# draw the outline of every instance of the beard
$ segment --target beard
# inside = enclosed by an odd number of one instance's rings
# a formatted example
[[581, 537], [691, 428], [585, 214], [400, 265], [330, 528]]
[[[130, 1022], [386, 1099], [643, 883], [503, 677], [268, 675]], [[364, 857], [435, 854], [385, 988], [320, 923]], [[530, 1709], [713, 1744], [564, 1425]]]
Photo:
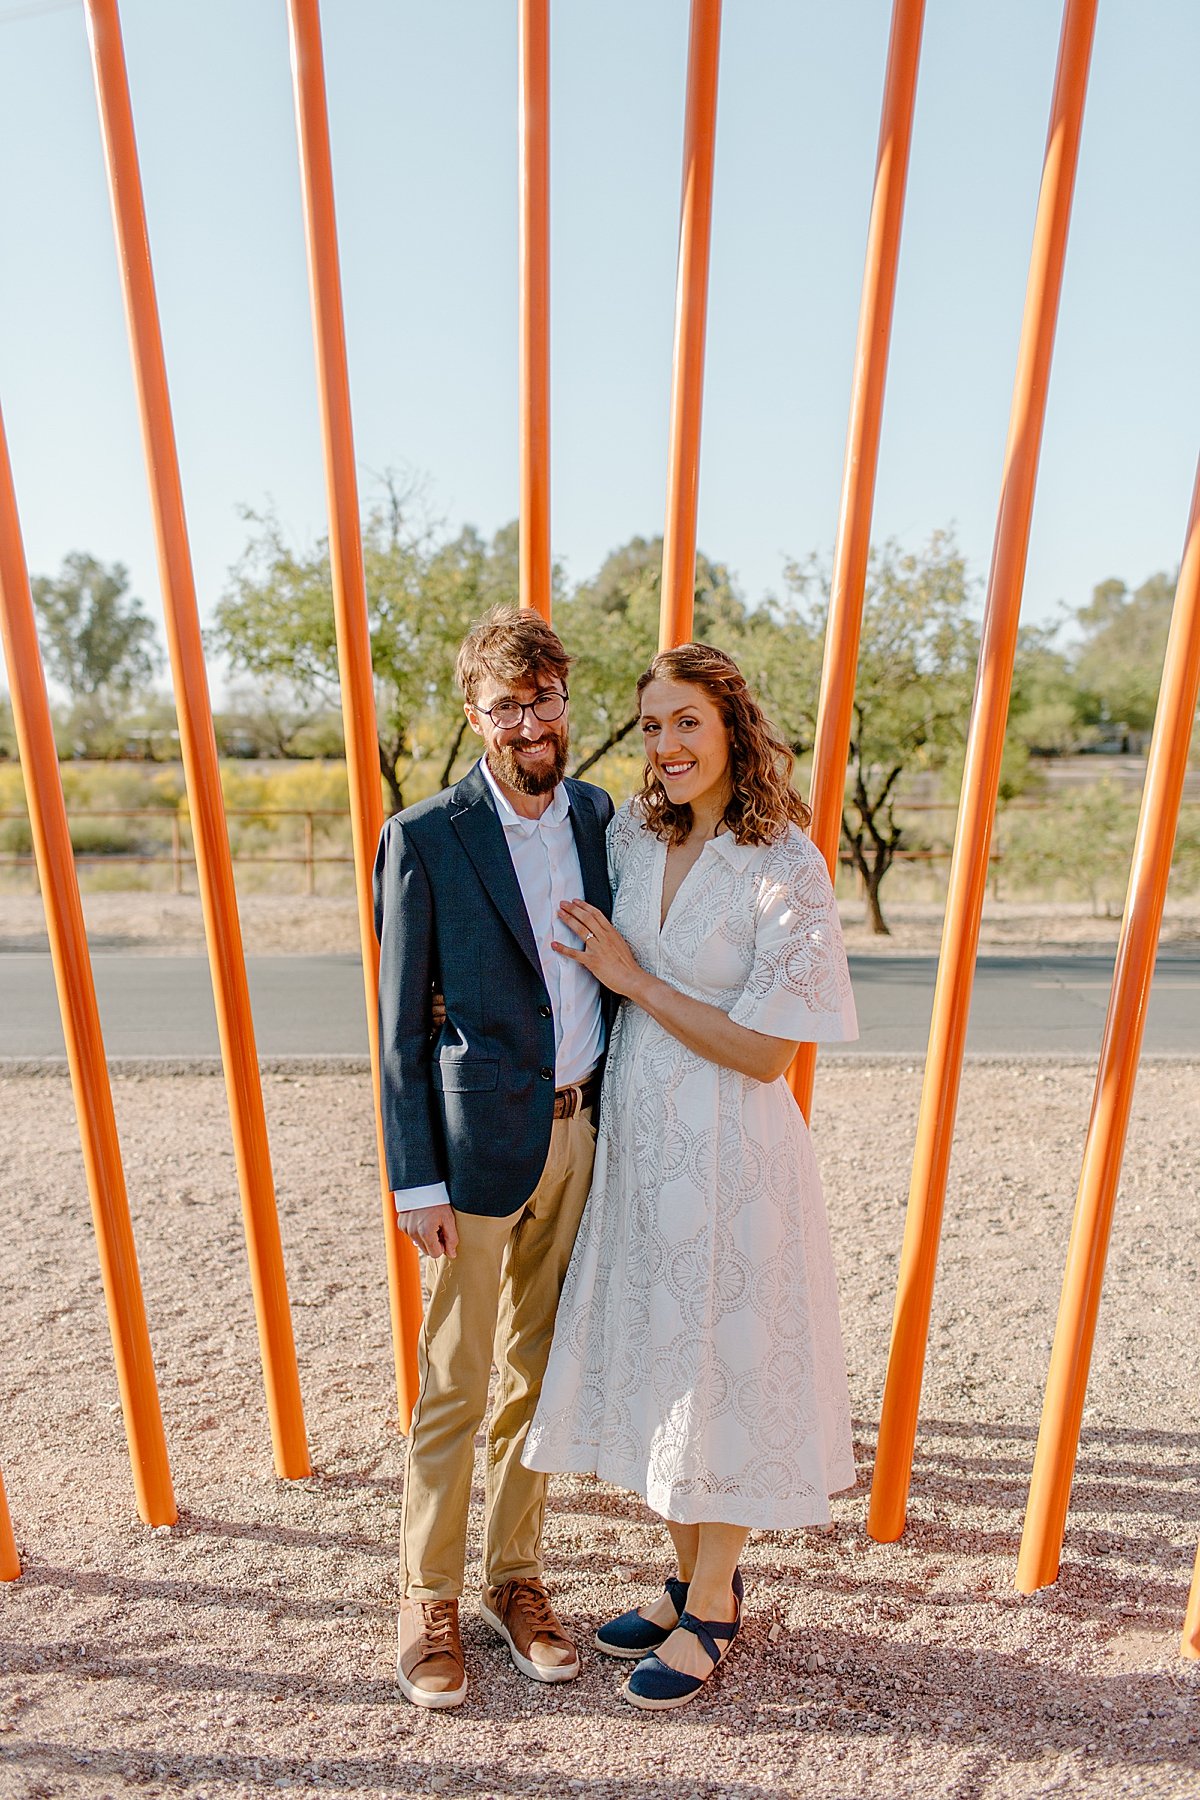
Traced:
[[568, 753], [568, 746], [565, 736], [548, 738], [552, 751], [552, 761], [540, 769], [527, 769], [519, 760], [512, 745], [491, 747], [487, 753], [488, 765], [497, 779], [521, 794], [536, 796], [551, 792], [565, 776]]
[[510, 742], [494, 746], [488, 752], [488, 766], [495, 777], [520, 794], [549, 794], [567, 773], [567, 740], [563, 738], [547, 738], [552, 752], [552, 759], [545, 769], [526, 769]]

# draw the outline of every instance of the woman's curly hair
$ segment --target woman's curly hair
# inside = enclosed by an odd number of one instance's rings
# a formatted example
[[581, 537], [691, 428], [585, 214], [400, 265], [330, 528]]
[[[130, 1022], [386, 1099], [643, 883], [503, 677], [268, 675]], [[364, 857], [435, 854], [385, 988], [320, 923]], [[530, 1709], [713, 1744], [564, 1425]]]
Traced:
[[[723, 651], [705, 644], [689, 643], [657, 654], [636, 684], [639, 703], [646, 687], [655, 680], [682, 681], [698, 687], [715, 702], [730, 733], [730, 768], [732, 792], [722, 820], [739, 844], [765, 844], [780, 841], [791, 824], [806, 829], [812, 813], [790, 784], [795, 757], [751, 693], [735, 661]], [[648, 760], [639, 801], [641, 816], [650, 830], [670, 845], [680, 844], [688, 837], [692, 824], [692, 807], [673, 804]]]

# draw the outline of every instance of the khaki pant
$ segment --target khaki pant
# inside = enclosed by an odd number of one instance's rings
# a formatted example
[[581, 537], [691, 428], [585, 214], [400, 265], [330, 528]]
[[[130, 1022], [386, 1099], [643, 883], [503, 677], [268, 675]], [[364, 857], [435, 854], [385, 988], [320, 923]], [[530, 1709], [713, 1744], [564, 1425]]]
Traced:
[[554, 1124], [546, 1164], [535, 1192], [518, 1212], [498, 1218], [456, 1212], [459, 1242], [456, 1259], [438, 1258], [418, 1349], [420, 1384], [409, 1440], [401, 1522], [401, 1575], [404, 1594], [419, 1601], [456, 1597], [462, 1593], [475, 1438], [486, 1409], [493, 1354], [499, 1378], [487, 1437], [483, 1571], [484, 1584], [496, 1587], [513, 1578], [540, 1576], [546, 1475], [526, 1469], [519, 1458], [541, 1389], [560, 1294], [590, 1183], [595, 1141], [591, 1107]]

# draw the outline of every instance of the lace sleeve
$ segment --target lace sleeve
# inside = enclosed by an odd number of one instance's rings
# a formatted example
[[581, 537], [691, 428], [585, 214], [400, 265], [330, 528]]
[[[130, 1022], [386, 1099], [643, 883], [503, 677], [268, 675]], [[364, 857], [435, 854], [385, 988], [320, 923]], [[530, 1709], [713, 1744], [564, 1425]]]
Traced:
[[631, 799], [623, 804], [613, 817], [607, 829], [607, 852], [610, 884], [614, 899], [619, 888], [621, 868], [631, 844], [642, 829], [635, 808], [635, 801]]
[[794, 829], [782, 843], [772, 849], [754, 875], [755, 941], [754, 962], [745, 988], [728, 1015], [733, 1021], [769, 1036], [805, 1042], [841, 1042], [856, 1039], [858, 1029], [839, 917], [824, 860], [808, 838]]

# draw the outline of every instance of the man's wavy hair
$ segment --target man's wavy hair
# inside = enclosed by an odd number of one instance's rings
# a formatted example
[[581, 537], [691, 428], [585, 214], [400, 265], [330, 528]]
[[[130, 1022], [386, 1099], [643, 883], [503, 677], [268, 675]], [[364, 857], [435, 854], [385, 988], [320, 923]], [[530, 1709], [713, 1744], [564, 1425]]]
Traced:
[[501, 604], [494, 606], [473, 623], [456, 656], [455, 680], [467, 702], [473, 704], [479, 687], [488, 679], [515, 686], [549, 675], [560, 680], [565, 689], [572, 659], [556, 634], [534, 609]]
[[[735, 661], [724, 652], [706, 644], [690, 643], [659, 653], [636, 683], [639, 703], [647, 686], [655, 680], [681, 681], [698, 687], [715, 702], [730, 733], [731, 795], [722, 820], [739, 844], [765, 844], [780, 841], [792, 824], [805, 830], [812, 814], [790, 783], [795, 757], [751, 693]], [[692, 807], [672, 804], [651, 765], [647, 761], [639, 802], [647, 826], [670, 846], [684, 842], [692, 827]]]

